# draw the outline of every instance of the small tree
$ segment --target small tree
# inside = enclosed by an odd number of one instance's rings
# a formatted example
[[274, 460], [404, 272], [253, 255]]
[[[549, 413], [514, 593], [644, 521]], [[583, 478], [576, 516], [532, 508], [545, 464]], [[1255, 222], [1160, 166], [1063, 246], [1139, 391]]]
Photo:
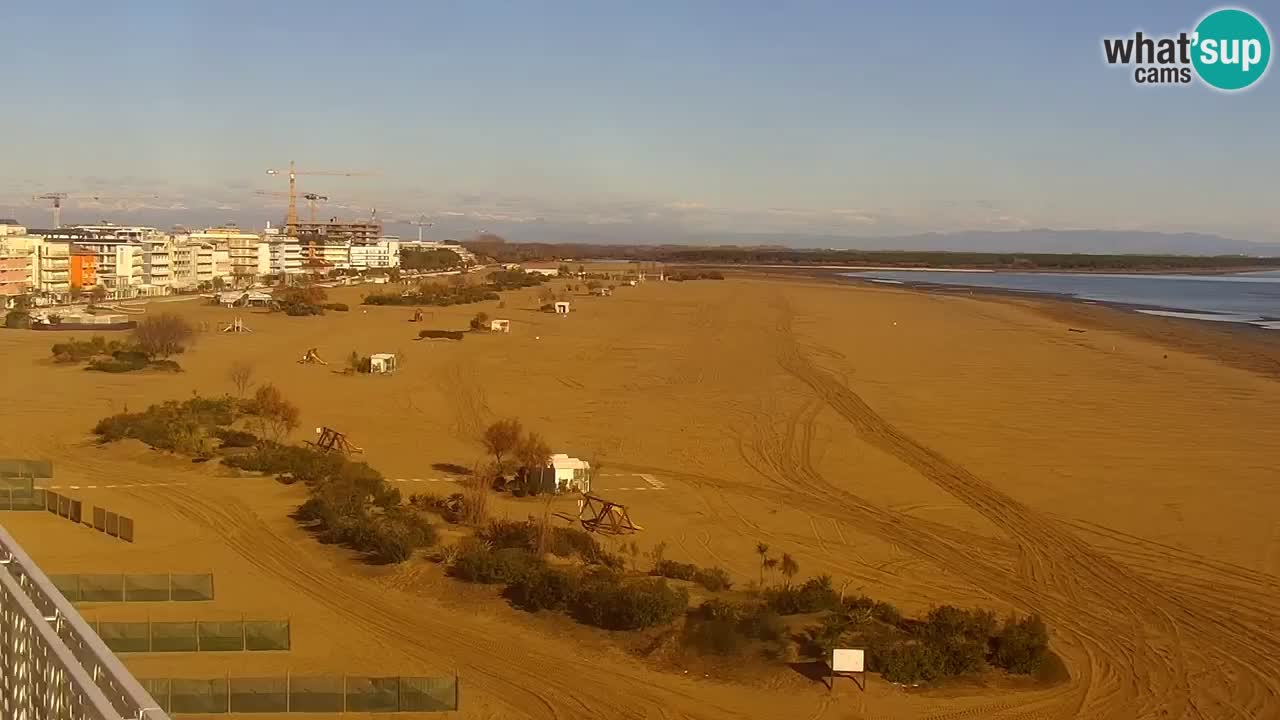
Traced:
[[253, 373], [253, 366], [246, 361], [241, 360], [233, 363], [228, 370], [228, 377], [237, 389], [237, 395], [242, 397], [250, 385]]
[[486, 312], [478, 312], [470, 322], [470, 326], [472, 330], [481, 331], [489, 329], [490, 318]]
[[278, 444], [286, 435], [297, 427], [299, 422], [300, 412], [296, 405], [286, 399], [278, 388], [271, 383], [259, 387], [249, 405], [249, 411], [255, 418], [260, 429], [259, 436], [269, 437]]
[[71, 285], [69, 289], [69, 295], [71, 302], [78, 302], [82, 296], [83, 290], [80, 285]]
[[555, 293], [550, 287], [544, 287], [540, 289], [538, 296], [543, 303], [549, 303], [555, 301]]
[[519, 420], [512, 418], [496, 421], [483, 432], [482, 441], [489, 453], [493, 455], [497, 464], [497, 471], [500, 475], [503, 470], [503, 458], [519, 446], [522, 429]]
[[193, 326], [184, 319], [174, 314], [165, 313], [152, 317], [146, 318], [140, 321], [134, 331], [133, 337], [140, 350], [151, 358], [166, 358], [184, 351], [184, 345], [192, 339], [195, 333]]
[[789, 554], [785, 553], [781, 556], [780, 565], [780, 571], [786, 579], [786, 583], [789, 588], [792, 579], [799, 571], [799, 567], [797, 562]]
[[90, 300], [95, 303], [99, 303], [105, 300], [107, 296], [107, 291], [105, 287], [101, 285], [96, 285], [89, 291]]
[[758, 542], [755, 549], [757, 553], [761, 558], [760, 583], [762, 587], [764, 583], [764, 571], [769, 560], [768, 555], [770, 549], [769, 545], [762, 542]]
[[[551, 450], [545, 441], [536, 432], [530, 432], [520, 444], [516, 451], [516, 455], [524, 474], [526, 489], [534, 489], [541, 490], [541, 482], [542, 472], [550, 460]], [[536, 468], [538, 472], [538, 479], [534, 485], [530, 485], [531, 474]]]

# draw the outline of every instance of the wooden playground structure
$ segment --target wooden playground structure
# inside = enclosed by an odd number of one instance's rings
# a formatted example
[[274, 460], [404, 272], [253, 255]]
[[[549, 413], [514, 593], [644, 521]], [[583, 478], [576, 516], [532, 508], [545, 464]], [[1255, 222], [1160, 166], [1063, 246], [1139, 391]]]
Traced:
[[240, 317], [236, 317], [234, 321], [221, 328], [221, 332], [242, 333], [248, 333], [253, 331], [245, 325]]
[[587, 492], [583, 497], [577, 518], [568, 519], [579, 522], [586, 531], [602, 534], [612, 535], [631, 534], [644, 529], [632, 521], [625, 505], [607, 500]]
[[317, 348], [310, 348], [298, 362], [301, 364], [315, 364], [328, 365], [328, 363], [319, 357]]
[[314, 441], [307, 441], [307, 444], [325, 452], [338, 451], [347, 454], [355, 454], [362, 453], [363, 449], [353, 444], [345, 434], [328, 427], [321, 427], [315, 429], [319, 437]]

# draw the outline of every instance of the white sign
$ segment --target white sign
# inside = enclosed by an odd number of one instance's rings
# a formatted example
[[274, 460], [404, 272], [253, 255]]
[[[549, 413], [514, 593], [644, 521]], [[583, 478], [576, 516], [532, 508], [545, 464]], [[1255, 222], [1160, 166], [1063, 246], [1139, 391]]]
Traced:
[[864, 671], [864, 655], [865, 651], [862, 649], [834, 649], [833, 652], [831, 666], [833, 672], [841, 673], [846, 672], [860, 673]]

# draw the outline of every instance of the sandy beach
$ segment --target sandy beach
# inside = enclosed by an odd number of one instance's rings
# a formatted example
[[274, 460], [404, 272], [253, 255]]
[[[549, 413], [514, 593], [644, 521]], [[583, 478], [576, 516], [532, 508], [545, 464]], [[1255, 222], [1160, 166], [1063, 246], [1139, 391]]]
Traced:
[[[43, 513], [4, 513], [0, 519], [48, 572], [214, 572], [218, 597], [197, 607], [87, 607], [85, 616], [289, 617], [294, 628], [290, 653], [127, 657], [137, 676], [344, 671], [408, 675], [459, 674], [465, 687], [461, 718], [794, 718], [859, 719], [1280, 718], [1280, 483], [1280, 340], [1258, 332], [1065, 302], [860, 286], [812, 278], [731, 274], [726, 281], [650, 282], [603, 297], [575, 297], [567, 318], [539, 312], [535, 289], [504, 293], [503, 302], [429, 309], [423, 326], [408, 323], [413, 308], [359, 306], [364, 286], [329, 291], [353, 311], [299, 318], [185, 302], [149, 304], [149, 312], [176, 312], [207, 328], [180, 361], [183, 373], [107, 375], [49, 361], [53, 333], [1, 331], [0, 456], [53, 460], [54, 486], [136, 517], [138, 541], [130, 546]], [[487, 422], [512, 416], [546, 436], [554, 450], [603, 462], [597, 492], [630, 505], [643, 549], [665, 541], [671, 558], [724, 567], [742, 584], [756, 577], [758, 540], [795, 556], [804, 576], [825, 573], [859, 591], [917, 613], [945, 603], [1043, 615], [1070, 679], [1013, 687], [965, 684], [915, 691], [870, 678], [865, 692], [845, 683], [833, 692], [787, 668], [749, 685], [712, 672], [684, 674], [604, 632], [517, 611], [491, 593], [454, 582], [426, 559], [381, 569], [358, 563], [346, 550], [318, 544], [288, 517], [304, 490], [159, 453], [134, 443], [97, 447], [90, 432], [98, 418], [170, 399], [235, 392], [227, 370], [235, 359], [253, 363], [255, 382], [273, 382], [303, 410], [299, 442], [320, 424], [344, 430], [403, 492], [450, 492], [437, 463], [470, 466], [484, 454], [476, 437]], [[511, 321], [511, 334], [470, 335], [464, 342], [416, 342], [419, 327], [462, 329], [478, 310]], [[387, 377], [348, 377], [333, 371], [352, 351], [397, 353], [403, 367]], [[522, 520], [541, 502], [503, 498], [496, 512]], [[331, 366], [298, 365], [296, 359], [313, 346]], [[238, 315], [253, 333], [216, 332]]]

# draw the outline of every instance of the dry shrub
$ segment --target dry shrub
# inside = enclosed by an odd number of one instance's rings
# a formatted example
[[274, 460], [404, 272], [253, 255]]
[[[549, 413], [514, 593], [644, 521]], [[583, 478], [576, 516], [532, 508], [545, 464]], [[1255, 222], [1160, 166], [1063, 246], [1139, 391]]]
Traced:
[[497, 472], [492, 465], [478, 465], [471, 476], [462, 482], [463, 507], [462, 518], [464, 523], [477, 528], [486, 521], [489, 515], [488, 505], [489, 489], [497, 476]]
[[152, 358], [166, 358], [183, 352], [186, 344], [193, 340], [195, 332], [193, 326], [183, 318], [169, 312], [152, 317], [145, 318], [139, 322], [133, 333], [134, 342], [140, 350]]

